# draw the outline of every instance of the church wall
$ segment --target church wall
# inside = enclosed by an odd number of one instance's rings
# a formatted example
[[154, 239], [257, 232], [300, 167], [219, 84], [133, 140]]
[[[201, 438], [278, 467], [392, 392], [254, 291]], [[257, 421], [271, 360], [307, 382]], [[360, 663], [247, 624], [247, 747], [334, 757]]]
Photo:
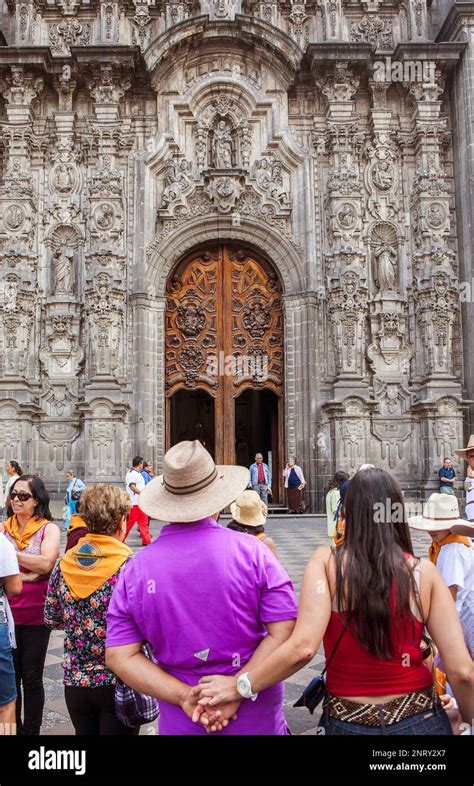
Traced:
[[463, 441], [472, 382], [470, 304], [459, 307], [459, 284], [468, 277], [472, 255], [472, 150], [468, 135], [474, 112], [472, 84], [472, 16], [446, 10], [422, 0], [379, 2], [375, 0], [321, 0], [302, 3], [145, 3], [9, 2], [3, 8], [5, 47], [0, 47], [0, 274], [1, 278], [0, 461], [15, 457], [45, 478], [52, 490], [70, 464], [88, 480], [120, 481], [132, 454], [143, 453], [159, 467], [165, 446], [164, 312], [166, 279], [181, 257], [198, 244], [231, 241], [248, 245], [271, 260], [282, 281], [285, 318], [285, 451], [296, 453], [307, 475], [313, 509], [321, 504], [323, 486], [336, 468], [350, 471], [366, 460], [392, 471], [412, 495], [436, 488], [435, 468]]

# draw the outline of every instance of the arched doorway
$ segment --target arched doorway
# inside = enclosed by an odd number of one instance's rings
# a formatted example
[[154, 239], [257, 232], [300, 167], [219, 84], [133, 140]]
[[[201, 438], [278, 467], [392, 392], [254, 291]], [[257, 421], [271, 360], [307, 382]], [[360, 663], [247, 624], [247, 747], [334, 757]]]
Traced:
[[283, 449], [284, 332], [281, 283], [271, 264], [240, 245], [214, 244], [189, 254], [175, 268], [168, 280], [165, 326], [165, 377], [167, 408], [166, 448], [182, 439], [198, 438], [204, 442], [218, 463], [251, 463], [256, 451], [261, 451], [273, 470], [273, 501], [278, 504], [283, 498], [281, 475]]

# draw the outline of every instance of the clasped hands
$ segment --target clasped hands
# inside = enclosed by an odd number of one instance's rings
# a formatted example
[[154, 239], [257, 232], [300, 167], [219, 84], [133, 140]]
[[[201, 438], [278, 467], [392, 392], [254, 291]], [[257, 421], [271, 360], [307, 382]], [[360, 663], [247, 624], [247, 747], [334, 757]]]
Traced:
[[220, 731], [228, 725], [230, 721], [237, 719], [237, 711], [242, 699], [236, 689], [236, 676], [213, 675], [203, 677], [196, 686], [189, 688], [181, 707], [194, 723], [199, 723], [204, 726], [207, 733]]

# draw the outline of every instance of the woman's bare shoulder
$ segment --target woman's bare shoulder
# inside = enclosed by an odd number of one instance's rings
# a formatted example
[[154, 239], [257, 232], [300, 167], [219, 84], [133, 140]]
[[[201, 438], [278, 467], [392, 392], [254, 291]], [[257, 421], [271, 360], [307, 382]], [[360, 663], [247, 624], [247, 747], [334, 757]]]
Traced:
[[321, 546], [314, 551], [310, 561], [311, 562], [327, 565], [332, 555], [332, 548], [329, 546]]

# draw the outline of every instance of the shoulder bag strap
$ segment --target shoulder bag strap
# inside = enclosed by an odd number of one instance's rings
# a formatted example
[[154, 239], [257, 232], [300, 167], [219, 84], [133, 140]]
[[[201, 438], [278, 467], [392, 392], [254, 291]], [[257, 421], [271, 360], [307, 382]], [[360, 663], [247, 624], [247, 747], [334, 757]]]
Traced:
[[347, 629], [347, 622], [339, 636], [337, 641], [325, 666], [322, 672], [321, 671], [321, 676], [323, 676], [326, 672], [329, 666], [332, 661], [338, 647]]

